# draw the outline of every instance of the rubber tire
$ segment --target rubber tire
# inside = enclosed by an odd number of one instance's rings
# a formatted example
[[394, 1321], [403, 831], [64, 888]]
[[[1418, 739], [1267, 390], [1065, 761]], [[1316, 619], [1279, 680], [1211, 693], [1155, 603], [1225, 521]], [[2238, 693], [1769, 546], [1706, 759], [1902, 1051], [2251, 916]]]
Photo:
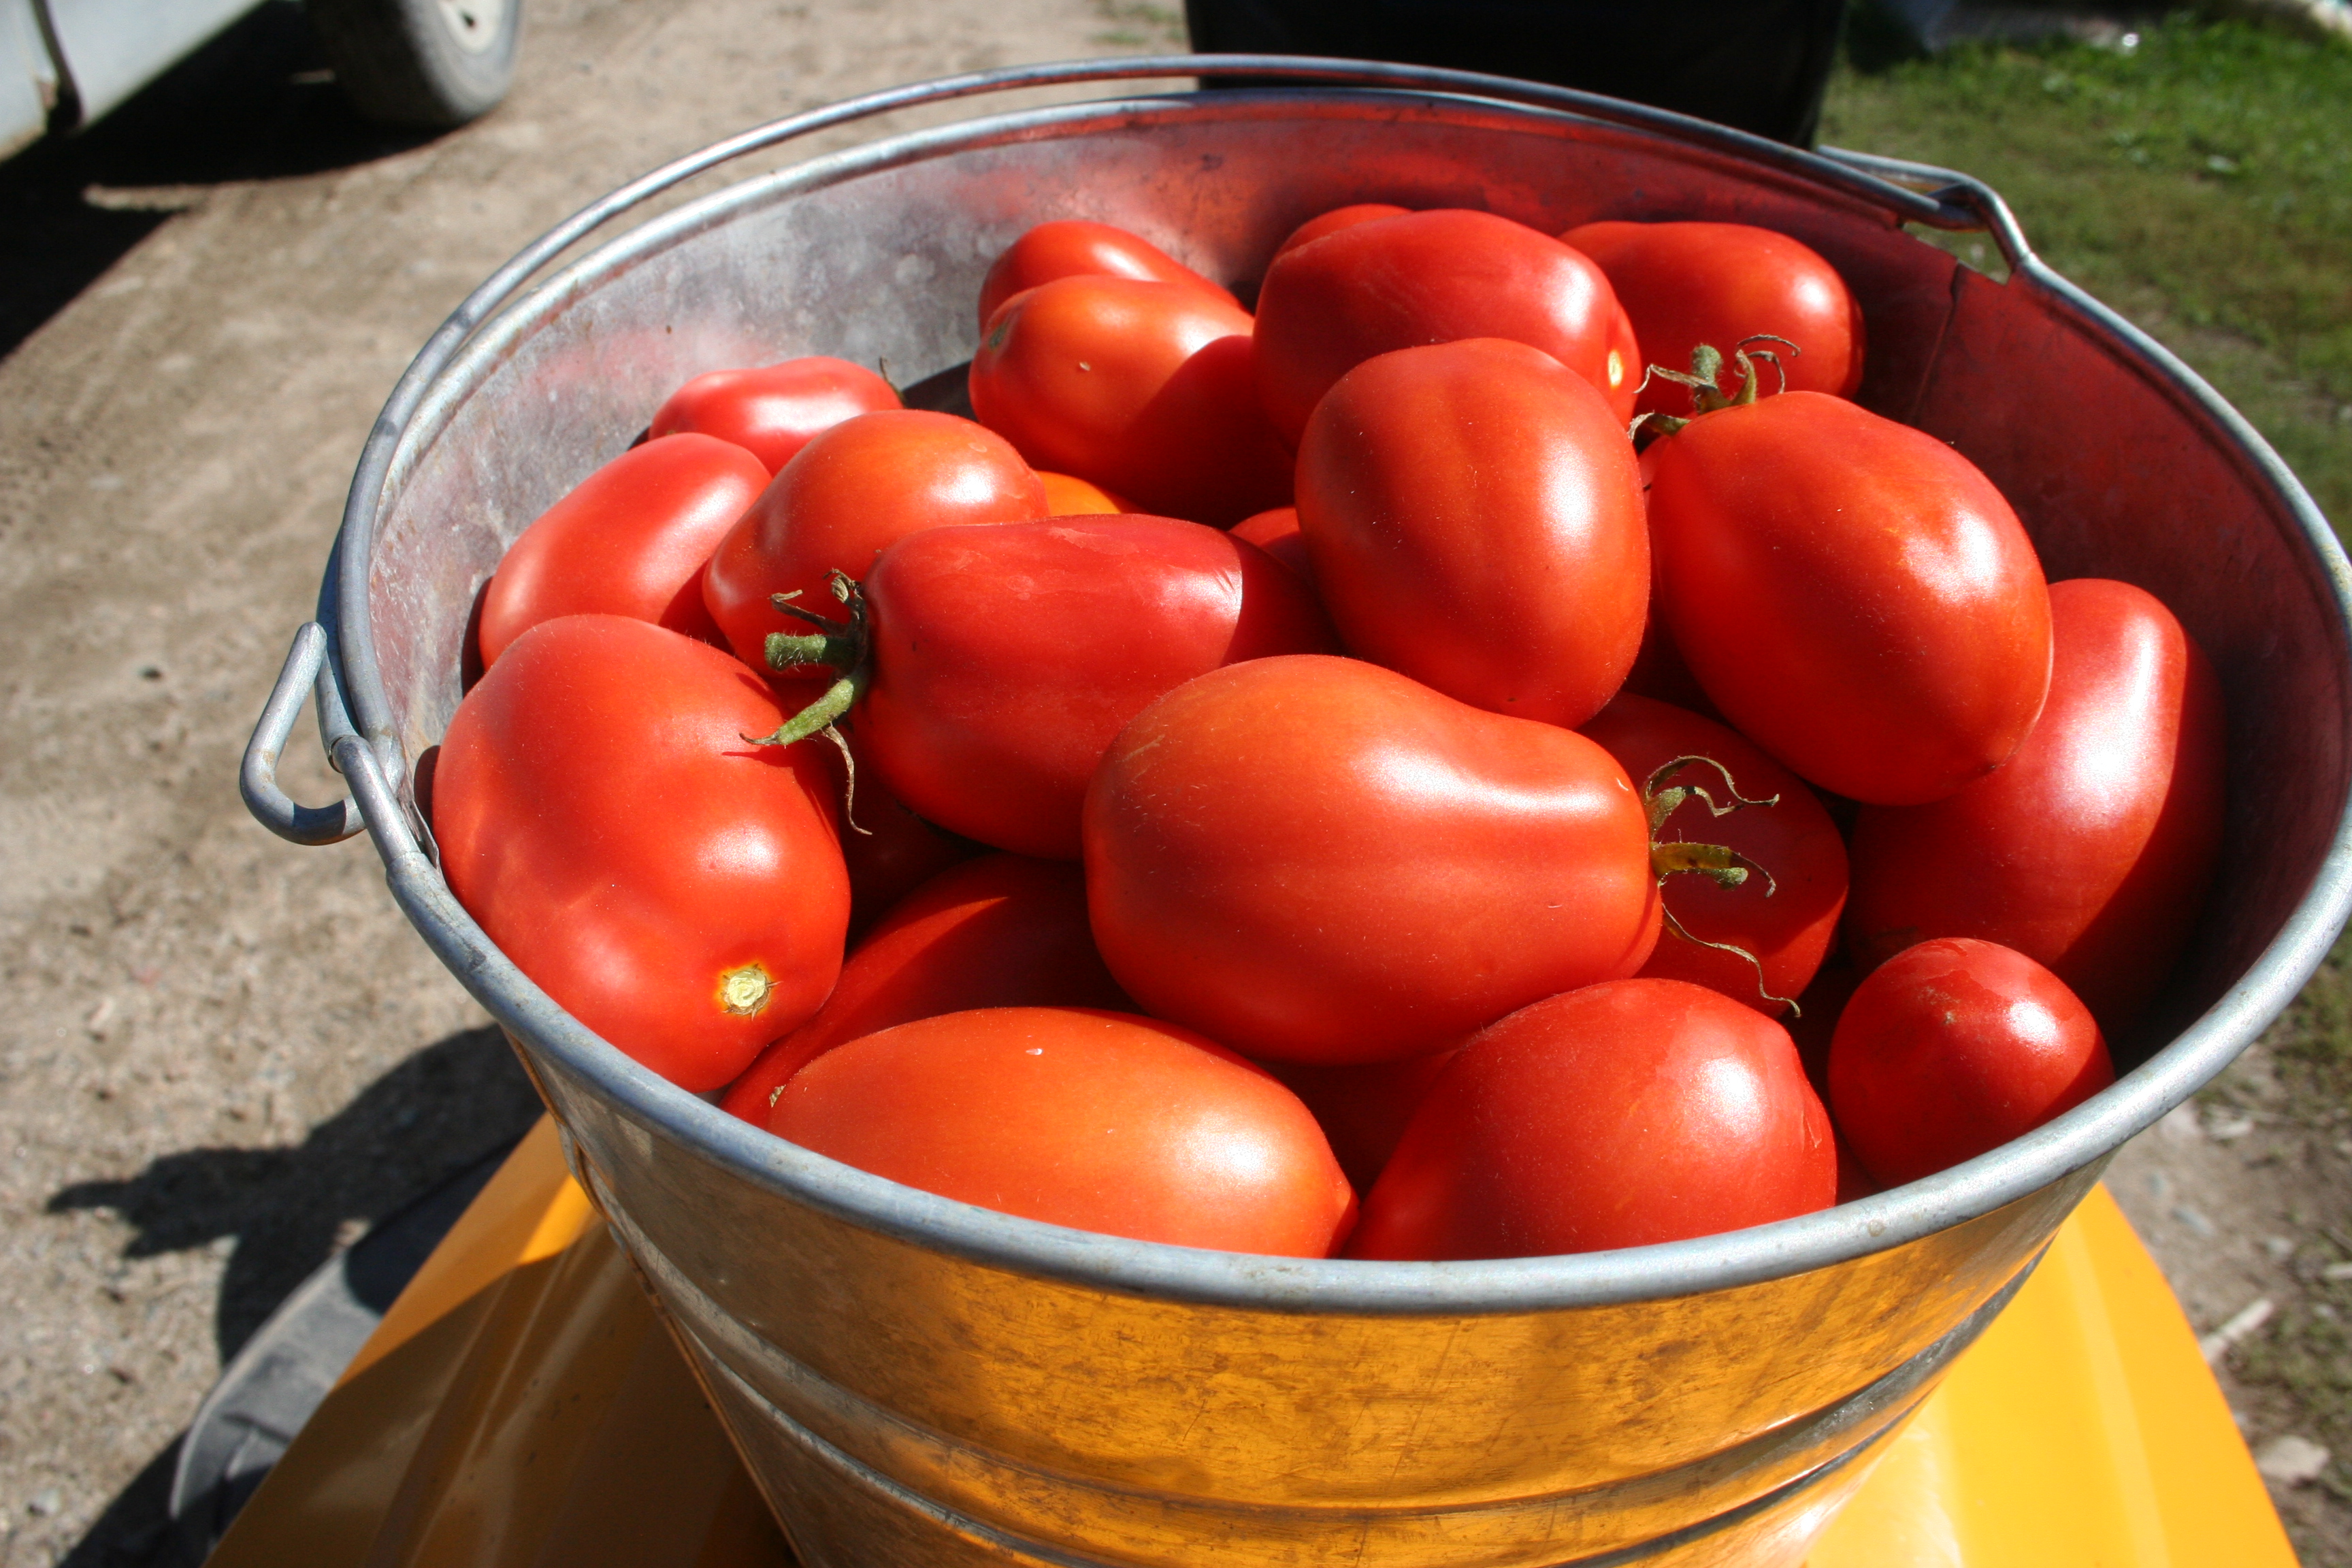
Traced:
[[440, 0], [306, 0], [306, 8], [342, 92], [361, 116], [381, 123], [425, 130], [448, 130], [478, 119], [502, 100], [512, 79], [520, 26], [521, 0], [491, 0], [501, 5], [496, 35], [479, 50], [468, 50], [459, 41]]

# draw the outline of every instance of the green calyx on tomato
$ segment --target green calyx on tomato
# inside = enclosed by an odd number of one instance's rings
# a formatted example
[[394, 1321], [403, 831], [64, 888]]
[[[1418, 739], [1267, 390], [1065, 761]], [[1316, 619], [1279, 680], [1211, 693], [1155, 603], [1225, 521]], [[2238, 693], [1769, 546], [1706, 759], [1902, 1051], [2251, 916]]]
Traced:
[[833, 618], [793, 604], [799, 591], [771, 595], [776, 610], [820, 628], [813, 634], [770, 633], [764, 640], [767, 666], [777, 671], [819, 666], [838, 671], [838, 678], [822, 695], [767, 737], [744, 737], [749, 743], [782, 746], [820, 732], [831, 733], [840, 742], [835, 725], [864, 694], [871, 680], [867, 609], [861, 585], [835, 568], [828, 575], [832, 591], [847, 610], [845, 618]]
[[824, 734], [841, 753], [845, 769], [843, 822], [850, 830], [871, 837], [871, 830], [858, 824], [855, 816], [856, 758], [836, 723], [864, 695], [872, 680], [867, 609], [860, 585], [836, 568], [827, 577], [834, 595], [848, 610], [845, 619], [829, 617], [793, 604], [800, 590], [770, 595], [776, 610], [821, 628], [811, 634], [770, 633], [764, 642], [768, 667], [780, 672], [803, 667], [825, 667], [840, 673], [821, 696], [765, 737], [743, 736], [748, 744], [786, 746], [812, 735]]
[[[1640, 791], [1651, 833], [1651, 865], [1662, 888], [1667, 876], [1683, 873], [1701, 874], [1726, 889], [1743, 886], [1751, 873], [1764, 878], [1766, 898], [1778, 890], [1769, 870], [1728, 846], [1658, 839], [1666, 819], [1688, 800], [1697, 799], [1717, 819], [1748, 806], [1771, 807], [1780, 803], [1779, 795], [1759, 800], [1742, 796], [1729, 770], [1717, 760], [1699, 753], [1673, 758], [1652, 772]], [[1661, 900], [1660, 912], [1664, 930], [1685, 942], [1737, 955], [1755, 969], [1759, 994], [1765, 1001], [1786, 1004], [1793, 1018], [1802, 1016], [1795, 999], [1774, 995], [1767, 987], [1762, 962], [1745, 947], [1696, 937]], [[1667, 784], [1677, 773], [1694, 763], [1705, 763], [1722, 775], [1728, 803], [1719, 805], [1703, 785]]]
[[1763, 341], [1782, 344], [1793, 354], [1801, 354], [1802, 349], [1791, 341], [1769, 333], [1750, 335], [1734, 345], [1733, 363], [1740, 377], [1733, 393], [1724, 394], [1718, 385], [1724, 360], [1720, 352], [1704, 342], [1693, 348], [1689, 372], [1675, 371], [1656, 363], [1648, 366], [1638, 392], [1654, 380], [1670, 381], [1692, 389], [1695, 409], [1687, 418], [1653, 411], [1637, 415], [1628, 425], [1628, 434], [1642, 442], [1645, 427], [1651, 440], [1677, 432], [1700, 415], [1754, 403], [1760, 394], [1756, 361], [1770, 362], [1780, 377], [1781, 390], [1787, 390], [1787, 373], [1776, 351], [1762, 349], [1750, 352], [1747, 345]]

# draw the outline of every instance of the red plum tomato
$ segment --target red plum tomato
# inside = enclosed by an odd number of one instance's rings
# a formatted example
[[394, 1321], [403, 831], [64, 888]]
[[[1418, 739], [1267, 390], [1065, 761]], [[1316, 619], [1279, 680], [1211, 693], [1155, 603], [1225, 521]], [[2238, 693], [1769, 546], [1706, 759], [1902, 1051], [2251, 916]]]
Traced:
[[712, 371], [693, 378], [668, 397], [654, 416], [649, 433], [656, 439], [676, 432], [698, 432], [730, 441], [751, 452], [772, 476], [815, 435], [860, 414], [901, 407], [898, 391], [878, 374], [849, 362], [827, 356], [808, 356], [762, 367]]
[[[1860, 310], [1838, 272], [1813, 249], [1787, 236], [1747, 225], [1693, 221], [1647, 223], [1604, 220], [1562, 233], [1560, 239], [1590, 257], [1605, 272], [1652, 363], [1687, 373], [1694, 347], [1706, 342], [1723, 355], [1727, 379], [1734, 348], [1757, 333], [1778, 336], [1797, 347], [1768, 342], [1753, 346], [1776, 354], [1788, 388], [1851, 396], [1862, 382], [1864, 330]], [[1690, 390], [1659, 377], [1641, 392], [1637, 410], [1686, 415], [1692, 406]], [[1768, 367], [1769, 386], [1781, 384]]]
[[884, 552], [866, 582], [873, 631], [873, 679], [855, 722], [884, 785], [920, 815], [957, 833], [1021, 854], [1077, 858], [1081, 805], [1097, 762], [1125, 723], [1160, 694], [1218, 666], [1272, 655], [1331, 650], [1332, 636], [1309, 591], [1260, 550], [1210, 527], [1171, 519], [1127, 515], [912, 534]]
[[1276, 258], [1331, 233], [1381, 218], [1405, 216], [1411, 209], [1388, 204], [1367, 203], [1349, 205], [1326, 212], [1301, 224], [1283, 240], [1275, 252]]
[[1849, 942], [1866, 967], [1927, 938], [1964, 936], [2001, 943], [2048, 967], [2083, 1000], [2111, 1037], [2139, 1019], [2183, 950], [2216, 867], [2222, 832], [2225, 760], [2222, 705], [2217, 680], [2204, 656], [2164, 605], [2141, 589], [2120, 582], [2083, 578], [2051, 585], [2054, 658], [2049, 700], [2030, 736], [2003, 767], [1930, 805], [1864, 808], [1854, 826], [1854, 894], [1848, 920]]
[[1588, 258], [1549, 236], [1504, 217], [1482, 212], [1442, 208], [1351, 225], [1281, 255], [1270, 266], [1257, 301], [1255, 380], [1259, 399], [1284, 438], [1296, 444], [1314, 407], [1339, 377], [1365, 360], [1391, 351], [1469, 338], [1502, 338], [1541, 350], [1610, 396], [1638, 381], [1639, 366], [1611, 358], [1617, 306], [1606, 277]]
[[589, 1028], [669, 1081], [698, 1093], [731, 1082], [764, 1045], [811, 1017], [835, 983], [848, 915], [849, 884], [835, 837], [832, 782], [815, 752], [786, 752], [745, 742], [783, 718], [772, 689], [729, 654], [641, 621], [612, 616], [572, 616], [544, 623], [518, 637], [460, 703], [441, 745], [432, 787], [433, 826], [445, 875], [458, 900], [523, 973]]
[[1307, 423], [1297, 456], [1297, 513], [1319, 594], [1348, 650], [1481, 709], [1572, 727], [1592, 717], [1622, 686], [1640, 647], [1649, 596], [1649, 542], [1637, 468], [1627, 436], [1590, 384], [1537, 349], [1497, 339], [1470, 339], [1379, 354], [1352, 368], [1333, 385]]
[[1113, 974], [1141, 1005], [1264, 1059], [1328, 1065], [1383, 1061], [1433, 1051], [1543, 995], [1637, 972], [1658, 937], [1658, 904], [1643, 807], [1622, 769], [1596, 743], [1557, 726], [1476, 710], [1373, 664], [1302, 655], [1233, 665], [1179, 686], [1137, 715], [1104, 757], [1086, 801], [1085, 857], [1095, 938]]
[[1697, 983], [1778, 1018], [1788, 1010], [1777, 998], [1796, 998], [1809, 985], [1833, 942], [1847, 895], [1848, 858], [1837, 826], [1803, 783], [1727, 727], [1682, 709], [1623, 692], [1581, 730], [1611, 752], [1638, 786], [1675, 758], [1697, 756], [1720, 763], [1721, 773], [1703, 763], [1685, 765], [1664, 786], [1703, 790], [1717, 808], [1731, 805], [1727, 773], [1742, 797], [1778, 804], [1741, 807], [1717, 817], [1703, 800], [1688, 796], [1655, 828], [1657, 838], [1728, 847], [1765, 871], [1728, 889], [1699, 874], [1670, 874], [1661, 889], [1664, 907], [1694, 938], [1739, 947], [1758, 961], [1684, 941], [1667, 930], [1641, 974]]
[[656, 438], [605, 464], [533, 521], [506, 552], [484, 593], [477, 644], [486, 667], [524, 631], [546, 620], [574, 614], [614, 614], [647, 621], [689, 637], [716, 642], [718, 632], [701, 599], [703, 566], [736, 519], [766, 485], [765, 471], [751, 455], [715, 437], [682, 435]]
[[[843, 803], [842, 847], [853, 892], [849, 938], [854, 944], [903, 898], [933, 877], [985, 851], [982, 846], [926, 821], [882, 787], [853, 718], [843, 718], [835, 727], [850, 754], [845, 760], [839, 748], [822, 746], [818, 749], [831, 752], [833, 775], [839, 783], [835, 799]], [[788, 714], [819, 699], [833, 682], [822, 674], [804, 682], [770, 678]]]
[[1593, 985], [1531, 1004], [1473, 1037], [1430, 1089], [1370, 1194], [1348, 1255], [1369, 1259], [1460, 1259], [1554, 1255], [1644, 1246], [1741, 1229], [1818, 1211], [1836, 1201], [1837, 1163], [1831, 1121], [1805, 1078], [1786, 1031], [1770, 1019], [1711, 990], [1674, 980], [1636, 978]]
[[803, 633], [808, 626], [774, 610], [771, 595], [797, 592], [799, 605], [836, 616], [841, 609], [827, 583], [833, 569], [862, 580], [884, 547], [907, 534], [937, 527], [1034, 520], [1048, 515], [1045, 488], [1005, 439], [970, 420], [930, 411], [899, 410], [861, 415], [819, 434], [774, 478], [720, 542], [703, 577], [704, 601], [737, 657], [756, 669], [766, 670], [765, 638], [771, 632]]
[[1230, 292], [1132, 233], [1107, 224], [1084, 220], [1054, 220], [1030, 228], [998, 258], [983, 281], [979, 300], [979, 322], [983, 331], [999, 307], [1013, 296], [1050, 281], [1072, 276], [1106, 276], [1187, 286], [1238, 308]]
[[1313, 581], [1312, 565], [1307, 557], [1296, 507], [1281, 507], [1256, 513], [1234, 525], [1228, 532], [1258, 546], [1309, 585]]
[[1150, 512], [1223, 526], [1290, 499], [1290, 457], [1256, 406], [1252, 376], [1251, 318], [1235, 304], [1181, 285], [1112, 277], [1081, 276], [1057, 279], [1013, 297], [992, 316], [970, 366], [971, 404], [981, 422], [1003, 435], [1034, 466], [1082, 477]]
[[1874, 1179], [1889, 1187], [1916, 1180], [1987, 1152], [2071, 1110], [2114, 1081], [2105, 1039], [2089, 1010], [2054, 974], [2031, 959], [1998, 944], [1965, 938], [1933, 940], [1909, 948], [1865, 976], [1845, 1006], [1833, 1037], [1829, 1063], [1830, 1100], [1839, 1128]]
[[1282, 1257], [1328, 1257], [1346, 1239], [1357, 1199], [1307, 1109], [1265, 1071], [1202, 1036], [1149, 1018], [1097, 1010], [1013, 1007], [954, 1013], [902, 1025], [835, 1047], [793, 1076], [777, 1098], [767, 1126], [779, 1136], [835, 1160], [924, 1191], [1031, 1219], [1144, 1241]]
[[1131, 1013], [1134, 1005], [1112, 980], [1092, 944], [1081, 871], [1073, 864], [995, 853], [952, 867], [908, 894], [850, 952], [835, 990], [814, 1016], [762, 1053], [721, 1102], [727, 1111], [764, 1128], [774, 1091], [803, 1066], [836, 1045], [920, 1018], [982, 1008], [1023, 1005], [1094, 1007]]
[[1916, 805], [1943, 798], [2008, 761], [2033, 725], [2048, 689], [2051, 664], [2050, 597], [2035, 552], [2006, 500], [1969, 461], [1936, 438], [1824, 394], [1792, 392], [1703, 415], [1651, 447], [1650, 529], [1663, 609], [1676, 648], [1728, 723], [1813, 784], [1867, 804]]
[[1080, 478], [1041, 469], [1036, 474], [1046, 490], [1049, 516], [1089, 516], [1119, 514], [1134, 511], [1134, 508], [1115, 494]]

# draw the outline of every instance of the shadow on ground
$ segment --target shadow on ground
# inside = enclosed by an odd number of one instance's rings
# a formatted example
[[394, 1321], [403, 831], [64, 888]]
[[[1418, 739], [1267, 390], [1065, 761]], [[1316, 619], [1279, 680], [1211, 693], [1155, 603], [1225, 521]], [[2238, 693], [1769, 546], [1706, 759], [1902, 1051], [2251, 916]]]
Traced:
[[[293, 1147], [194, 1149], [162, 1156], [129, 1180], [75, 1183], [51, 1196], [48, 1211], [110, 1208], [138, 1229], [124, 1255], [140, 1258], [204, 1246], [235, 1237], [215, 1312], [220, 1359], [226, 1364], [293, 1289], [331, 1258], [355, 1221], [373, 1225], [520, 1139], [541, 1111], [536, 1094], [499, 1030], [487, 1027], [449, 1037], [405, 1059]], [[175, 1437], [111, 1501], [60, 1568], [193, 1568], [194, 1557], [169, 1522], [168, 1498], [181, 1442]]]
[[418, 145], [428, 133], [390, 131], [361, 121], [340, 97], [299, 4], [269, 0], [85, 132], [44, 140], [0, 166], [0, 357], [4, 357], [179, 209], [200, 198], [202, 187], [229, 182], [302, 175], [363, 163]]
[[129, 1180], [77, 1182], [50, 1197], [48, 1210], [113, 1209], [138, 1230], [124, 1254], [134, 1258], [206, 1246], [223, 1237], [236, 1237], [216, 1303], [215, 1332], [225, 1364], [284, 1298], [349, 1238], [347, 1222], [373, 1223], [521, 1135], [541, 1111], [537, 1096], [500, 1033], [487, 1027], [447, 1037], [402, 1062], [294, 1147], [194, 1149], [161, 1156]]

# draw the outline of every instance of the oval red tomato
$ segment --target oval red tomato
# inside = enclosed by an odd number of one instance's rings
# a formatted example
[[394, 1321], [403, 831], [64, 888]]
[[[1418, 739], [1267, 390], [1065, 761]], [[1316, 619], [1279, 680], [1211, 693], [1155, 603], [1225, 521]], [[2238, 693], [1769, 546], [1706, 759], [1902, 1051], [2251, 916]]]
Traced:
[[1642, 641], [1650, 588], [1649, 544], [1637, 466], [1626, 435], [1592, 385], [1537, 349], [1497, 339], [1470, 339], [1381, 354], [1353, 367], [1330, 388], [1306, 426], [1297, 459], [1297, 514], [1319, 594], [1349, 650], [1487, 710], [1573, 727], [1592, 717], [1622, 686]]
[[560, 616], [595, 613], [621, 615], [656, 624], [687, 636], [716, 641], [719, 632], [701, 599], [703, 566], [736, 519], [766, 485], [765, 471], [750, 453], [713, 437], [680, 434], [646, 442], [603, 466], [534, 521], [509, 548], [485, 590], [478, 635], [480, 657], [487, 666], [528, 628]]
[[1667, 930], [1640, 973], [1697, 983], [1777, 1018], [1787, 1011], [1777, 998], [1795, 998], [1809, 985], [1833, 941], [1847, 896], [1847, 856], [1838, 827], [1804, 784], [1730, 729], [1694, 713], [1631, 693], [1621, 693], [1580, 731], [1604, 746], [1639, 785], [1675, 758], [1711, 757], [1726, 773], [1696, 763], [1673, 775], [1667, 785], [1703, 789], [1718, 806], [1731, 805], [1725, 773], [1748, 800], [1778, 799], [1778, 805], [1744, 807], [1717, 817], [1697, 798], [1688, 798], [1654, 828], [1657, 838], [1728, 847], [1762, 868], [1771, 879], [1752, 874], [1738, 887], [1725, 887], [1699, 874], [1671, 874], [1661, 886], [1664, 906], [1690, 934], [1704, 941], [1738, 946], [1759, 962], [1684, 941]]
[[728, 1092], [722, 1109], [764, 1127], [775, 1090], [803, 1067], [835, 1046], [916, 1019], [988, 1007], [1049, 1005], [1133, 1011], [1133, 1005], [1108, 974], [1091, 941], [1081, 872], [1072, 864], [995, 853], [953, 867], [910, 892], [847, 957], [834, 992], [813, 1017], [764, 1051]]
[[1475, 710], [1372, 664], [1308, 655], [1234, 664], [1181, 685], [1139, 714], [1103, 758], [1086, 803], [1085, 858], [1096, 941], [1115, 977], [1146, 1007], [1265, 1059], [1355, 1064], [1426, 1053], [1541, 996], [1638, 970], [1656, 939], [1658, 912], [1644, 813], [1632, 784], [1601, 747], [1563, 728]]
[[1049, 516], [1093, 516], [1131, 513], [1136, 509], [1116, 495], [1086, 479], [1048, 470], [1039, 470], [1036, 475], [1046, 490]]
[[653, 416], [649, 433], [656, 438], [682, 431], [699, 432], [729, 441], [751, 452], [772, 476], [817, 434], [860, 414], [901, 407], [898, 392], [883, 376], [855, 363], [828, 356], [808, 356], [762, 367], [713, 371], [695, 377], [669, 396]]
[[[853, 720], [845, 718], [835, 726], [850, 755], [820, 742], [815, 749], [833, 752], [833, 776], [840, 782], [834, 799], [842, 804], [841, 843], [853, 892], [849, 937], [854, 944], [901, 900], [934, 877], [984, 852], [982, 847], [926, 820], [883, 787]], [[833, 682], [821, 676], [806, 681], [772, 676], [771, 679], [788, 715], [821, 698]]]
[[1779, 1024], [1710, 990], [1672, 980], [1628, 979], [1556, 995], [1517, 1011], [1470, 1039], [1431, 1089], [1370, 1194], [1348, 1255], [1362, 1258], [1445, 1259], [1555, 1255], [1657, 1244], [1760, 1225], [1826, 1208], [1836, 1199], [1837, 1162], [1831, 1123]]
[[[1604, 270], [1652, 363], [1687, 373], [1694, 347], [1709, 343], [1724, 357], [1727, 395], [1734, 348], [1749, 336], [1770, 333], [1789, 342], [1755, 345], [1779, 356], [1780, 373], [1766, 368], [1767, 386], [1813, 391], [1850, 397], [1861, 384], [1865, 331], [1859, 306], [1831, 263], [1800, 241], [1768, 229], [1730, 223], [1605, 221], [1580, 226], [1559, 236], [1563, 242], [1587, 255]], [[1637, 410], [1685, 415], [1692, 408], [1689, 389], [1657, 377], [1638, 396]]]
[[835, 983], [848, 914], [848, 882], [835, 835], [831, 781], [814, 752], [780, 752], [741, 740], [773, 728], [783, 717], [769, 687], [730, 655], [637, 619], [581, 615], [546, 622], [519, 637], [458, 705], [441, 746], [432, 790], [433, 827], [450, 889], [496, 944], [562, 1007], [635, 1059], [689, 1091], [713, 1089], [737, 1078], [761, 1047], [812, 1016]]
[[1291, 250], [1270, 266], [1257, 302], [1255, 381], [1260, 400], [1280, 435], [1296, 444], [1316, 404], [1340, 376], [1368, 358], [1400, 349], [1470, 338], [1501, 338], [1539, 349], [1629, 408], [1639, 366], [1610, 362], [1617, 304], [1605, 276], [1589, 258], [1549, 236], [1493, 214], [1443, 208], [1354, 224]]
[[1311, 586], [1313, 574], [1295, 507], [1281, 507], [1251, 515], [1228, 530], [1231, 535], [1256, 545]]
[[970, 420], [929, 411], [902, 410], [862, 415], [818, 435], [766, 488], [719, 543], [703, 577], [705, 603], [739, 658], [765, 671], [765, 638], [773, 632], [803, 633], [808, 628], [772, 608], [772, 595], [798, 592], [801, 605], [832, 616], [840, 610], [826, 580], [834, 569], [862, 579], [885, 546], [908, 534], [930, 528], [1040, 519], [1048, 513], [1045, 487], [1004, 438]]
[[2042, 710], [2050, 678], [2050, 598], [2033, 547], [2004, 498], [1966, 458], [1933, 437], [1822, 394], [1792, 392], [1703, 415], [1651, 447], [1650, 524], [1663, 609], [1676, 647], [1724, 719], [1806, 780], [1867, 804], [1912, 805], [1943, 798], [2009, 760]]
[[767, 1125], [779, 1136], [858, 1168], [944, 1196], [1057, 1225], [1173, 1245], [1288, 1257], [1326, 1257], [1346, 1239], [1357, 1200], [1307, 1108], [1265, 1072], [1210, 1040], [1152, 1019], [1093, 1010], [1017, 1007], [959, 1013], [912, 1022], [835, 1047], [793, 1076], [778, 1097]]
[[1283, 240], [1275, 252], [1276, 258], [1331, 233], [1381, 218], [1404, 216], [1411, 209], [1389, 204], [1368, 203], [1352, 205], [1326, 212], [1301, 224]]
[[1063, 277], [1105, 276], [1186, 286], [1239, 309], [1230, 291], [1130, 232], [1108, 224], [1084, 220], [1053, 220], [1030, 228], [998, 258], [983, 281], [979, 299], [979, 323], [984, 331], [1000, 305], [1020, 292]]
[[958, 833], [1022, 854], [1076, 858], [1081, 804], [1095, 766], [1121, 727], [1155, 697], [1223, 663], [1333, 647], [1327, 623], [1304, 585], [1256, 548], [1202, 524], [1129, 515], [912, 534], [886, 551], [866, 582], [872, 619], [872, 684], [855, 722], [883, 784], [918, 813]]
[[1968, 939], [1941, 939], [1912, 946], [1864, 977], [1846, 1005], [1832, 1043], [1828, 1070], [1831, 1101], [1838, 1127], [1874, 1178], [1888, 1187], [1916, 1180], [1995, 1149], [2070, 1110], [2114, 1081], [2105, 1041], [2087, 1007], [2048, 969], [1999, 944]]
[[1940, 802], [1911, 807], [1866, 807], [1856, 819], [1850, 944], [1866, 967], [1930, 937], [1971, 937], [2000, 943], [2046, 965], [2082, 999], [2111, 1036], [2130, 1027], [2155, 996], [2184, 947], [2219, 858], [2224, 811], [2225, 732], [2220, 686], [2207, 660], [2168, 610], [2145, 591], [2120, 582], [2083, 578], [2051, 585], [2054, 659], [2049, 700], [2032, 732], [2006, 765]]
[[1099, 276], [1056, 279], [1010, 299], [991, 319], [971, 364], [970, 393], [976, 417], [1005, 437], [1034, 466], [1076, 475], [1121, 495], [1150, 512], [1223, 526], [1290, 499], [1291, 459], [1256, 405], [1252, 371], [1251, 318], [1235, 304], [1182, 285]]

